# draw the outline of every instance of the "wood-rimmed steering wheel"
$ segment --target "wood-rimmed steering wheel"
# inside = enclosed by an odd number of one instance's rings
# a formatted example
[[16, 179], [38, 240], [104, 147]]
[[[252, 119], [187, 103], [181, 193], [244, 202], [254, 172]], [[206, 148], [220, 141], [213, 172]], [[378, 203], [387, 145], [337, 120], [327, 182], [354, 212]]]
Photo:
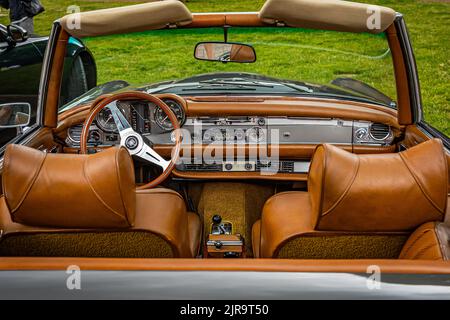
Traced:
[[[160, 99], [152, 95], [143, 92], [133, 91], [111, 95], [105, 98], [94, 105], [84, 123], [80, 141], [81, 153], [88, 154], [88, 149], [87, 145], [89, 136], [89, 130], [93, 121], [102, 109], [108, 108], [117, 127], [120, 137], [120, 145], [125, 147], [133, 157], [137, 157], [163, 168], [163, 172], [156, 178], [149, 182], [136, 188], [138, 189], [147, 189], [155, 187], [164, 181], [170, 174], [174, 168], [177, 160], [178, 160], [181, 147], [181, 140], [180, 127], [176, 116], [167, 104]], [[123, 101], [125, 100], [135, 100], [146, 101], [151, 103], [162, 109], [168, 117], [173, 127], [175, 144], [173, 148], [170, 161], [166, 160], [150, 147], [139, 133], [133, 130], [130, 124], [117, 105], [117, 101]]]

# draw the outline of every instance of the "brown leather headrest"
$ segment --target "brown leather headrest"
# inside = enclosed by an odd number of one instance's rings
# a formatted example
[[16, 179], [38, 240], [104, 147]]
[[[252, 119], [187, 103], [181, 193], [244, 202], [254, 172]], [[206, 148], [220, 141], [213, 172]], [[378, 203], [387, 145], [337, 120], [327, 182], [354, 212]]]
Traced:
[[331, 145], [322, 145], [316, 149], [310, 169], [308, 184], [313, 212], [317, 217], [316, 230], [363, 231], [402, 231], [411, 230], [428, 221], [443, 221], [447, 205], [448, 175], [447, 161], [441, 140], [433, 139], [413, 147], [403, 152], [386, 154], [370, 155], [356, 155], [345, 151]]
[[49, 154], [30, 148], [18, 145], [8, 145], [5, 152], [3, 171], [3, 192], [13, 221], [24, 225], [64, 228], [126, 228], [133, 225], [135, 213], [135, 197], [134, 168], [131, 157], [125, 148], [110, 148], [94, 155]]

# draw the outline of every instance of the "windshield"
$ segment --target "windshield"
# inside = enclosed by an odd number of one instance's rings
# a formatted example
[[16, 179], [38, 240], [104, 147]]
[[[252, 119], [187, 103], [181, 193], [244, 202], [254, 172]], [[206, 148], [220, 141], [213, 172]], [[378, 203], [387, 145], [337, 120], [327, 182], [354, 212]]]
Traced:
[[[283, 27], [241, 28], [232, 27], [228, 31], [228, 41], [245, 43], [254, 47], [257, 60], [253, 63], [229, 63], [195, 60], [194, 49], [197, 43], [205, 41], [224, 41], [224, 32], [223, 28], [177, 29], [158, 30], [138, 33], [89, 38], [82, 39], [95, 57], [98, 73], [98, 84], [119, 80], [151, 93], [168, 92], [184, 95], [202, 94], [277, 95], [301, 95], [367, 101], [395, 107], [396, 95], [392, 59], [385, 35], [359, 34]], [[94, 89], [93, 97], [105, 91]]]

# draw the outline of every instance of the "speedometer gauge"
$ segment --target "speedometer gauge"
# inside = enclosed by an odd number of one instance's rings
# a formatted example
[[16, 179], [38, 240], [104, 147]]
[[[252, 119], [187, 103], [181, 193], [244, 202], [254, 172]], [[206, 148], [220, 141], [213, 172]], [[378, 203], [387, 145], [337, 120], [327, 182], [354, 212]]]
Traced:
[[107, 108], [102, 108], [104, 109], [100, 110], [96, 118], [97, 123], [98, 127], [102, 129], [104, 131], [117, 133], [118, 132], [117, 127], [113, 118], [111, 111]]
[[[165, 131], [168, 131], [173, 130], [173, 126], [167, 114], [159, 107], [157, 107], [155, 111], [155, 121], [159, 127]], [[180, 104], [173, 100], [169, 99], [164, 99], [162, 100], [166, 103], [176, 116], [178, 122], [180, 126], [185, 122], [185, 113], [183, 108]]]

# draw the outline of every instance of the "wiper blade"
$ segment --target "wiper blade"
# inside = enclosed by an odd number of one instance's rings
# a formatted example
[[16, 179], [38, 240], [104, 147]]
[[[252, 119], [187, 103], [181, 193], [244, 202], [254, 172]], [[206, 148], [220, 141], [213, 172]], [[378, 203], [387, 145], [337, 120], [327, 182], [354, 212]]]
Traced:
[[255, 87], [243, 86], [217, 85], [200, 85], [196, 86], [187, 88], [182, 88], [182, 91], [195, 91], [210, 90], [214, 91], [215, 90], [232, 90], [243, 91], [247, 91], [252, 90], [250, 91], [255, 91], [256, 89]]
[[249, 86], [260, 87], [273, 88], [274, 86], [270, 84], [257, 81], [250, 81], [245, 79], [239, 78], [229, 78], [227, 79], [216, 79], [204, 80], [199, 82], [200, 84], [223, 85]]
[[283, 86], [287, 87], [296, 91], [304, 92], [309, 93], [315, 92], [309, 87], [296, 84], [287, 82], [272, 82], [253, 80], [248, 79], [244, 78], [228, 78], [226, 79], [213, 79], [201, 81], [198, 83], [217, 84], [230, 84], [237, 85], [250, 86], [270, 88], [274, 88], [274, 85]]
[[297, 91], [299, 91], [309, 93], [314, 93], [314, 91], [312, 89], [305, 86], [294, 84], [293, 83], [281, 82], [281, 84], [282, 84]]

